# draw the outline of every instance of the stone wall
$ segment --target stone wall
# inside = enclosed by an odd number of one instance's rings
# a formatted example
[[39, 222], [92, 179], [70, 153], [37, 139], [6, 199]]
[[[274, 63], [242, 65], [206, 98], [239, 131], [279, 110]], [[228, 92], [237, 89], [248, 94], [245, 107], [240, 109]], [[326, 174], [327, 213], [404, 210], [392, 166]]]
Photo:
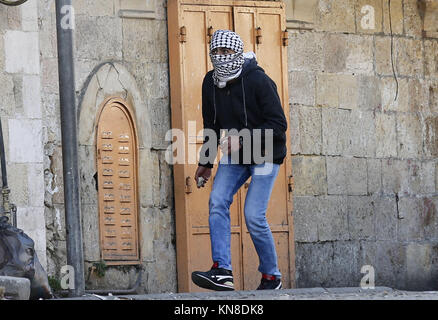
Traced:
[[[398, 83], [398, 94], [396, 100], [396, 83], [392, 72], [389, 11], [387, 0], [360, 1], [320, 0], [315, 2], [312, 28], [308, 30], [289, 29], [289, 89], [291, 108], [291, 148], [295, 181], [293, 214], [296, 246], [297, 287], [328, 286], [358, 286], [362, 277], [361, 268], [365, 265], [374, 266], [375, 285], [414, 290], [437, 289], [438, 271], [438, 71], [437, 66], [438, 40], [422, 30], [438, 25], [438, 12], [431, 1], [391, 0], [391, 25], [393, 33], [393, 60]], [[363, 5], [371, 5], [374, 9], [374, 28], [363, 28], [366, 10], [362, 11]], [[424, 25], [424, 15], [428, 20]]]
[[[140, 210], [139, 214], [141, 263], [143, 268], [142, 280], [139, 292], [154, 292], [176, 291], [176, 254], [175, 243], [172, 169], [163, 157], [168, 144], [164, 140], [164, 134], [170, 127], [170, 117], [167, 52], [167, 25], [164, 1], [156, 1], [155, 12], [128, 18], [120, 14], [123, 9], [134, 9], [135, 1], [103, 1], [75, 0], [73, 4], [75, 12], [75, 31], [74, 48], [78, 113], [79, 154], [81, 187], [81, 207], [84, 248], [86, 289], [125, 289], [134, 286], [139, 271], [133, 266], [108, 267], [103, 278], [88, 269], [100, 261], [99, 235], [96, 186], [93, 176], [95, 172], [95, 131], [94, 124], [99, 106], [108, 96], [118, 96], [128, 101], [135, 111], [136, 123], [139, 130], [140, 151], [139, 156]], [[58, 86], [55, 14], [54, 2], [50, 0], [38, 1], [39, 10], [42, 81], [42, 95], [44, 115], [44, 125], [48, 130], [44, 141], [45, 207], [47, 238], [48, 272], [57, 279], [61, 278], [60, 268], [66, 264], [66, 240], [64, 219], [63, 184]]]
[[41, 100], [41, 72], [39, 60], [39, 29], [37, 16], [38, 14], [36, 2], [31, 1], [19, 7], [7, 7], [0, 4], [0, 113], [3, 130], [7, 166], [8, 184], [11, 191], [10, 201], [17, 206], [17, 226], [22, 229], [34, 240], [36, 252], [43, 266], [46, 267], [46, 242], [44, 198], [43, 142], [46, 138], [46, 133], [43, 122], [44, 115]]

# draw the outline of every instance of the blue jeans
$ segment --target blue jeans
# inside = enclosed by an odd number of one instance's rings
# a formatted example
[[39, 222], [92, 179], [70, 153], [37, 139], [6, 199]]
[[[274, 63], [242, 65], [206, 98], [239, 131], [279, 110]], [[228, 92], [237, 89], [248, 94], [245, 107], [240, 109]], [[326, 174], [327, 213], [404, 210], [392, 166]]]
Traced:
[[218, 263], [219, 268], [224, 268], [232, 271], [231, 260], [231, 252], [230, 248], [231, 240], [230, 217], [230, 208], [235, 194], [239, 189], [248, 179], [251, 175], [251, 182], [249, 186], [245, 201], [244, 209], [245, 221], [259, 258], [259, 266], [258, 270], [262, 273], [282, 277], [278, 267], [277, 256], [273, 236], [266, 218], [266, 212], [274, 183], [278, 173], [280, 165], [268, 162], [254, 165], [249, 165], [233, 164], [230, 155], [224, 155], [220, 161], [213, 185], [209, 200], [209, 222], [211, 242], [212, 256], [213, 261]]

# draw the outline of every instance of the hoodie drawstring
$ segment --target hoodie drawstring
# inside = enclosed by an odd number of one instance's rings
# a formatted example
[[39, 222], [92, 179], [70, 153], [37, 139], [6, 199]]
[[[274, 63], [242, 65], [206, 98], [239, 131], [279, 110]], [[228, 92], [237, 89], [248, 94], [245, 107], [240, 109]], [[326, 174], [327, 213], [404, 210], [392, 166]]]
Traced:
[[214, 126], [216, 122], [216, 106], [215, 91], [215, 85], [213, 85], [213, 97], [214, 113], [214, 124], [213, 122]]
[[242, 86], [243, 100], [244, 109], [245, 117], [245, 127], [247, 127], [247, 120], [246, 103], [245, 95], [244, 84], [244, 77], [242, 76], [241, 82]]

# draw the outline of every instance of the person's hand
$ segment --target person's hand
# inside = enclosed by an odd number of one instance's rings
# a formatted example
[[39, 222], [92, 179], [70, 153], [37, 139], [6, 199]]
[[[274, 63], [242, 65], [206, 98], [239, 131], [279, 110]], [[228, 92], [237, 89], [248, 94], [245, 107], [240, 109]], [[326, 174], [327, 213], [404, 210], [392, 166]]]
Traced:
[[223, 153], [228, 154], [229, 154], [238, 150], [241, 148], [240, 139], [239, 141], [239, 136], [235, 136], [231, 135], [232, 136], [227, 136], [222, 138], [220, 141], [220, 147]]
[[200, 187], [198, 184], [198, 178], [201, 177], [204, 179], [204, 184], [203, 182], [201, 186], [204, 187], [205, 184], [208, 180], [210, 178], [212, 169], [207, 167], [199, 166], [198, 167], [196, 171], [195, 176], [194, 178], [197, 186], [199, 189]]

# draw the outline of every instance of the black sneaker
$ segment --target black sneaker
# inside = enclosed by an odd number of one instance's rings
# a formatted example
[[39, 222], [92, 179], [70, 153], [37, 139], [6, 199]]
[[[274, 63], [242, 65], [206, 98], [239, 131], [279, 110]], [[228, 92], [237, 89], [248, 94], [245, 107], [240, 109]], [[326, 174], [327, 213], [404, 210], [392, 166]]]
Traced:
[[234, 287], [232, 271], [222, 268], [218, 268], [218, 264], [214, 263], [210, 271], [204, 272], [198, 271], [192, 272], [192, 281], [198, 286], [202, 288], [214, 290], [219, 291], [230, 291], [234, 290]]
[[274, 276], [263, 274], [262, 277], [261, 282], [257, 290], [277, 290], [282, 288], [282, 283], [280, 278], [277, 278]]

